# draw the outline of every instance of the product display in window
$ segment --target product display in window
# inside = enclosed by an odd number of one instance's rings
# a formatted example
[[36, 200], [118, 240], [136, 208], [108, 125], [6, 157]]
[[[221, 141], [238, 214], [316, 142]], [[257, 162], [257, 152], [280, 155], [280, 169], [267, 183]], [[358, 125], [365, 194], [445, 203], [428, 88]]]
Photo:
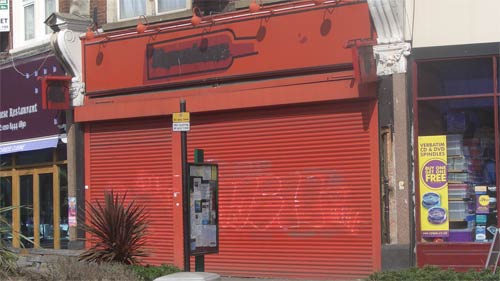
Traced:
[[[448, 242], [486, 242], [492, 239], [494, 234], [497, 229], [496, 191], [495, 181], [494, 142], [492, 129], [482, 128], [474, 131], [474, 135], [454, 134], [447, 135], [448, 176], [450, 232]], [[463, 126], [451, 126], [455, 133], [457, 128], [466, 128]]]
[[[419, 150], [424, 148], [423, 136], [446, 137], [446, 179], [447, 185], [441, 190], [433, 187], [426, 179], [425, 163], [422, 163], [421, 176], [420, 199], [421, 217], [421, 232], [422, 240], [428, 242], [448, 242], [452, 243], [469, 242], [490, 242], [498, 228], [497, 207], [497, 199], [495, 147], [494, 115], [488, 99], [478, 100], [451, 100], [436, 102], [431, 101], [421, 102], [419, 124]], [[428, 230], [428, 223], [440, 223], [447, 218], [449, 225], [448, 231], [442, 231], [433, 236], [433, 232]], [[427, 163], [430, 163], [424, 152], [419, 151], [419, 157]]]

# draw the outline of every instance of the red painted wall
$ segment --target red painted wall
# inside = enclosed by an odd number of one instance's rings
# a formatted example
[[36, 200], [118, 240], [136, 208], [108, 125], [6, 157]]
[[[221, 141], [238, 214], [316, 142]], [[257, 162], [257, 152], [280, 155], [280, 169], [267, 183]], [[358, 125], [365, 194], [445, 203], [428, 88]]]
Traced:
[[418, 243], [417, 250], [417, 266], [422, 267], [426, 265], [431, 265], [438, 266], [445, 269], [452, 268], [458, 271], [467, 271], [472, 269], [479, 270], [484, 269], [487, 259], [491, 243]]

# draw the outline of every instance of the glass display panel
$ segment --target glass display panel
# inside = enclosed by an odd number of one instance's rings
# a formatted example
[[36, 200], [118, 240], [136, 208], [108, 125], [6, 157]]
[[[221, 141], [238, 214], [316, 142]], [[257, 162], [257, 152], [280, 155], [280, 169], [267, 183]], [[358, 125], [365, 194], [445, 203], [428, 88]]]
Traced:
[[[12, 177], [0, 177], [0, 208], [12, 206]], [[1, 214], [7, 221], [9, 225], [2, 225], [0, 222], [0, 227], [10, 227], [12, 224], [12, 211], [6, 211]], [[6, 244], [10, 246], [12, 239], [12, 235], [7, 233], [1, 233], [0, 237]]]
[[500, 57], [497, 57], [495, 58], [497, 62], [497, 82], [496, 80], [497, 84], [497, 92], [500, 92]]
[[19, 165], [29, 165], [50, 162], [52, 162], [53, 158], [53, 148], [49, 148], [49, 149], [30, 151], [18, 153], [16, 155], [16, 164]]
[[3, 154], [5, 155], [0, 155], [0, 168], [6, 168], [12, 166], [12, 162], [13, 154]]
[[67, 169], [67, 165], [63, 165], [59, 167], [60, 195], [60, 219], [59, 223], [60, 231], [60, 245], [61, 249], [68, 249], [69, 235], [68, 212], [68, 190]]
[[[440, 235], [431, 235], [432, 231], [427, 233], [421, 232], [422, 241], [431, 242], [490, 242], [497, 227], [497, 211], [496, 200], [497, 196], [496, 183], [495, 130], [493, 98], [446, 100], [434, 101], [419, 101], [418, 106], [419, 163], [420, 199], [420, 222], [422, 231], [429, 224], [438, 224], [446, 222], [448, 226], [441, 229]], [[434, 148], [431, 156], [438, 153], [433, 151], [442, 151], [445, 156], [446, 174], [446, 185], [438, 192], [422, 192], [422, 182], [428, 185], [433, 185], [424, 181], [432, 178], [430, 174], [435, 167], [425, 167], [421, 169], [423, 155], [420, 150], [424, 150], [432, 148], [423, 144], [423, 138], [428, 136], [445, 137], [443, 146]], [[441, 220], [432, 221], [431, 218], [439, 208], [442, 212], [440, 216]]]
[[43, 248], [54, 248], [54, 220], [53, 213], [54, 215], [53, 204], [53, 176], [51, 172], [46, 174], [39, 174], [39, 195], [40, 217], [40, 246]]
[[34, 233], [33, 200], [33, 175], [25, 175], [19, 177], [20, 183], [20, 212], [21, 216], [20, 221], [20, 231], [22, 235], [31, 240], [29, 241], [22, 238], [20, 239], [23, 247], [28, 248], [34, 247], [32, 242], [34, 238]]
[[459, 95], [482, 94], [493, 93], [493, 64], [492, 58], [481, 58], [479, 59], [445, 60], [441, 61], [423, 62], [418, 64], [418, 97], [424, 97], [448, 96]]
[[67, 160], [67, 145], [63, 143], [59, 143], [56, 149], [56, 157], [57, 157], [56, 161], [62, 161]]

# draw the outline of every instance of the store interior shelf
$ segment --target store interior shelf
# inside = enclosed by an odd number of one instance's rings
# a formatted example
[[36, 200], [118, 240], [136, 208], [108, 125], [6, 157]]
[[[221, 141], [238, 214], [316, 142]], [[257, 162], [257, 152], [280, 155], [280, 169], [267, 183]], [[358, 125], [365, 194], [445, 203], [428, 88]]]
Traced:
[[471, 198], [448, 198], [448, 201], [464, 201], [471, 202], [474, 200]]

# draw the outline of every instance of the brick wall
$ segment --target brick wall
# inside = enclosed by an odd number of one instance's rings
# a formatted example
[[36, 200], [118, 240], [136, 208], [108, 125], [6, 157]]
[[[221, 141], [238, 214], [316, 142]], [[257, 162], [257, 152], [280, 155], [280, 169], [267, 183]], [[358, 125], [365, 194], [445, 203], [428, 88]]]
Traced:
[[65, 13], [69, 13], [70, 10], [71, 0], [59, 0], [59, 12]]
[[105, 0], [90, 0], [90, 15], [93, 19], [94, 15], [96, 9], [97, 17], [97, 22], [99, 27], [103, 24], [107, 23], [106, 8], [107, 10], [107, 1]]

